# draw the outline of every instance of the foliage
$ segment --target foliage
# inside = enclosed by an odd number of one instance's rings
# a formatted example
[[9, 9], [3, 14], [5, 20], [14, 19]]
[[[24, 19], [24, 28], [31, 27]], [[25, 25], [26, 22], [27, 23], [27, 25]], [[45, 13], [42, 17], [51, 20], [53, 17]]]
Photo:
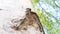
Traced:
[[42, 24], [44, 28], [46, 34], [60, 34], [60, 13], [59, 8], [60, 10], [60, 4], [59, 3], [60, 1], [58, 0], [40, 0], [39, 2], [36, 0], [32, 0], [35, 2], [32, 2], [32, 4], [36, 12], [40, 18]]
[[38, 3], [40, 1], [38, 0], [32, 0], [33, 3]]

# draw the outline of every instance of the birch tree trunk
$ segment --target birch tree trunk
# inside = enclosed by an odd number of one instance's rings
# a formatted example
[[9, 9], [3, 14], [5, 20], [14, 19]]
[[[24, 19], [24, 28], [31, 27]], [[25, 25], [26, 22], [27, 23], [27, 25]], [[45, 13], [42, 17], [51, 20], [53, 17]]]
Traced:
[[13, 19], [17, 19], [17, 20], [26, 18], [25, 17], [25, 9], [27, 8], [31, 8], [33, 11], [33, 8], [31, 4], [30, 0], [0, 0], [0, 34], [40, 34], [39, 29], [37, 32], [34, 27], [29, 28], [27, 31], [16, 31], [12, 29], [11, 30], [11, 26], [16, 25], [12, 23], [11, 20]]

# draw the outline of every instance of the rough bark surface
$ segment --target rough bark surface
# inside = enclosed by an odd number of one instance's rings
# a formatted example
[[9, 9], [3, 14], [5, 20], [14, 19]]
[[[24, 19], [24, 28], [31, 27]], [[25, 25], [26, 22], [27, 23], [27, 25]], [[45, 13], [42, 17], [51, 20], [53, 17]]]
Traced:
[[[15, 30], [11, 27], [16, 26], [17, 27], [25, 17], [26, 14], [25, 13], [26, 10], [24, 9], [29, 8], [33, 9], [31, 4], [30, 1], [31, 0], [0, 0], [0, 34], [43, 34], [43, 33], [39, 31], [38, 25], [35, 23], [34, 25], [37, 27], [32, 26], [28, 26], [28, 27], [27, 31], [26, 29], [17, 31], [18, 30]], [[25, 27], [24, 25], [23, 27]], [[21, 21], [21, 19], [22, 19], [22, 20]], [[13, 20], [13, 21], [12, 22], [12, 20]], [[14, 21], [15, 21], [15, 22], [14, 23]]]

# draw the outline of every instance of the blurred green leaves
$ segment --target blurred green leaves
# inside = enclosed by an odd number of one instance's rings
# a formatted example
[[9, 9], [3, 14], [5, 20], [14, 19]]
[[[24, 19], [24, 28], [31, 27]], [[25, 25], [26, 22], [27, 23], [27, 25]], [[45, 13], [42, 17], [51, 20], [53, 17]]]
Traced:
[[32, 3], [36, 3], [35, 4], [39, 2], [41, 0], [31, 0], [34, 2]]
[[[34, 9], [38, 15], [43, 26], [46, 33], [47, 34], [60, 34], [60, 10], [59, 5], [58, 7], [56, 3], [57, 1], [60, 2], [59, 0], [32, 0], [32, 4], [34, 8]], [[47, 5], [46, 6], [46, 4], [47, 4]]]

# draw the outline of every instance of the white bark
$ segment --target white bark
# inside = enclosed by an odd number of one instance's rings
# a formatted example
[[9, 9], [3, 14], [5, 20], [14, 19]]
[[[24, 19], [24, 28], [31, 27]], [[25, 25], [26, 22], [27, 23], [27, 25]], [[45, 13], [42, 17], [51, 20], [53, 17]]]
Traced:
[[29, 29], [26, 31], [21, 32], [19, 31], [15, 31], [10, 28], [10, 26], [14, 25], [15, 24], [11, 23], [11, 20], [16, 18], [20, 19], [18, 18], [22, 19], [21, 18], [23, 19], [25, 16], [25, 9], [28, 8], [32, 8], [33, 9], [31, 4], [29, 0], [0, 0], [0, 9], [3, 9], [1, 10], [0, 11], [0, 34], [34, 34], [39, 34], [39, 31], [37, 31], [37, 33], [36, 32], [36, 31], [33, 27]]

